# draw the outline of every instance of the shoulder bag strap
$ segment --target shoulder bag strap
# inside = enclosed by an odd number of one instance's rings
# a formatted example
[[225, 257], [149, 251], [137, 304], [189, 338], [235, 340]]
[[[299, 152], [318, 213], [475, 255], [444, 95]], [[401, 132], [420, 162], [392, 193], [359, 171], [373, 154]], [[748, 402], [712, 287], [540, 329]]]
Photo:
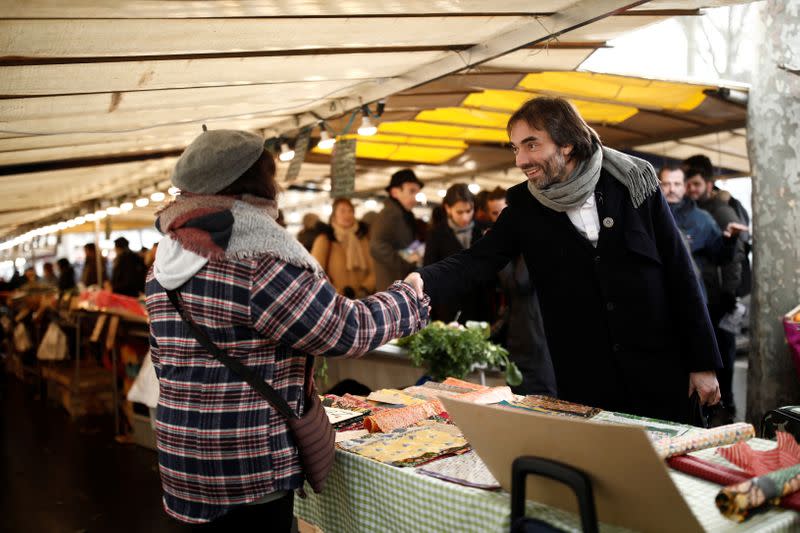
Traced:
[[224, 350], [220, 349], [192, 319], [183, 307], [180, 294], [175, 290], [166, 290], [167, 294], [171, 302], [183, 320], [187, 324], [196, 340], [211, 354], [226, 366], [230, 371], [239, 376], [250, 385], [277, 410], [284, 415], [287, 419], [298, 418], [297, 414], [292, 410], [284, 398], [279, 395], [275, 389], [268, 384], [250, 368], [244, 365], [237, 359], [230, 357]]

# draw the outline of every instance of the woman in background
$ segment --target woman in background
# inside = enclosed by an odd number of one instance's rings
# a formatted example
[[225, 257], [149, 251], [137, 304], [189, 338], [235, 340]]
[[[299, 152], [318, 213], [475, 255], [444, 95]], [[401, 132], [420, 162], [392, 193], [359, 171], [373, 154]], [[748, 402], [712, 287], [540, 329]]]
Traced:
[[338, 293], [353, 298], [361, 298], [374, 293], [376, 282], [372, 259], [369, 249], [368, 229], [366, 225], [356, 221], [354, 208], [349, 199], [339, 198], [334, 201], [330, 224], [315, 239], [311, 252], [326, 272]]
[[[443, 206], [446, 216], [446, 220], [432, 227], [426, 241], [424, 261], [425, 266], [435, 263], [468, 248], [482, 236], [484, 227], [474, 222], [474, 197], [467, 184], [459, 183], [449, 187], [443, 200]], [[457, 320], [463, 323], [467, 320], [490, 320], [487, 288], [479, 286], [469, 293], [462, 295], [460, 299], [434, 305], [431, 318], [447, 322]]]

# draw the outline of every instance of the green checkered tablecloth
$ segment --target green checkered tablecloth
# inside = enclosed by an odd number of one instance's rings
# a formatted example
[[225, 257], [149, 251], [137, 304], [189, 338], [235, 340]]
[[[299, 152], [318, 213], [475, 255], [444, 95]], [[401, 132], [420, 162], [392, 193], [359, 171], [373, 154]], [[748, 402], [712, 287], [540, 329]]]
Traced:
[[[440, 532], [504, 532], [509, 530], [510, 501], [508, 493], [469, 488], [420, 474], [413, 468], [392, 467], [354, 454], [337, 450], [336, 461], [323, 494], [316, 494], [306, 485], [307, 498], [295, 498], [295, 515], [317, 526], [326, 533], [389, 532], [395, 533]], [[672, 470], [671, 476], [700, 522], [707, 531], [736, 533], [745, 531], [772, 532], [800, 531], [800, 513], [776, 509], [755, 516], [743, 524], [737, 524], [723, 517], [713, 504], [719, 486]], [[526, 514], [540, 518], [566, 531], [581, 531], [577, 515], [529, 501]], [[725, 460], [710, 449], [695, 453], [700, 457], [727, 465]], [[754, 439], [749, 442], [755, 449], [769, 449], [775, 442]], [[601, 525], [601, 532], [629, 531], [620, 527]]]

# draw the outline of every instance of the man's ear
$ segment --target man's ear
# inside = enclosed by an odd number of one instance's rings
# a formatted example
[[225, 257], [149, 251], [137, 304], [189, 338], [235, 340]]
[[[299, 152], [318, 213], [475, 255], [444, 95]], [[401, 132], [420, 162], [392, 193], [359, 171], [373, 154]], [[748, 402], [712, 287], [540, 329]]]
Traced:
[[574, 145], [570, 144], [559, 147], [562, 154], [566, 159], [570, 156], [573, 149]]

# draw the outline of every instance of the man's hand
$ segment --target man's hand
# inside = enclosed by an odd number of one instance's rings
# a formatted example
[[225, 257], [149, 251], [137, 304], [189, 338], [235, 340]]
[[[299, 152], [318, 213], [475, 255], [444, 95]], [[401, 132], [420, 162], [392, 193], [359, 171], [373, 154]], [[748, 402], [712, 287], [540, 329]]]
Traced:
[[697, 391], [702, 405], [716, 405], [720, 400], [721, 396], [718, 382], [714, 371], [690, 372], [689, 379], [689, 388], [688, 395], [691, 396], [694, 391]]
[[414, 272], [406, 277], [404, 281], [413, 287], [419, 299], [422, 299], [424, 295], [423, 292], [423, 281], [421, 277], [418, 273]]
[[727, 238], [734, 237], [741, 233], [749, 231], [749, 227], [745, 225], [739, 223], [731, 222], [727, 226], [723, 232], [723, 236]]

